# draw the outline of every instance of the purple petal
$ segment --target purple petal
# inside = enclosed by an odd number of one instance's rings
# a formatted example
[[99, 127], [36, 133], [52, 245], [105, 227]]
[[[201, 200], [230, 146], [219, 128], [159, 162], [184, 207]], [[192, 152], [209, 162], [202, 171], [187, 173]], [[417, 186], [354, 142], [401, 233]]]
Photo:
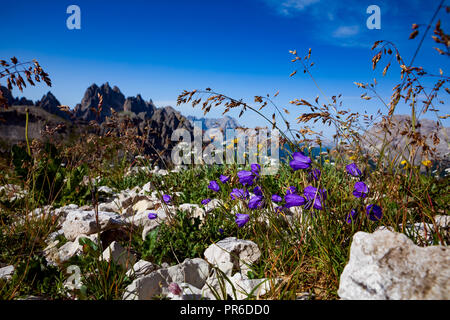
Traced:
[[235, 221], [239, 228], [242, 228], [249, 220], [249, 215], [247, 214], [242, 214], [238, 213], [237, 212]]

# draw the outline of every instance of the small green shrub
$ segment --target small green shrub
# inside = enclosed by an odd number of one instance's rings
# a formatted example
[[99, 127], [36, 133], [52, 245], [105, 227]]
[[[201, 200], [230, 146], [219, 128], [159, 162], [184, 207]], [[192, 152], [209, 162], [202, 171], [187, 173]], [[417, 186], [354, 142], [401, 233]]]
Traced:
[[[211, 244], [225, 238], [228, 234], [232, 234], [236, 229], [233, 220], [220, 218], [211, 214], [207, 217], [202, 226], [199, 218], [192, 218], [188, 211], [178, 211], [171, 223], [167, 224], [163, 224], [148, 234], [140, 249], [143, 259], [159, 264], [166, 262], [170, 264], [180, 263], [187, 258], [203, 257], [204, 250]], [[221, 228], [224, 232], [219, 232]]]

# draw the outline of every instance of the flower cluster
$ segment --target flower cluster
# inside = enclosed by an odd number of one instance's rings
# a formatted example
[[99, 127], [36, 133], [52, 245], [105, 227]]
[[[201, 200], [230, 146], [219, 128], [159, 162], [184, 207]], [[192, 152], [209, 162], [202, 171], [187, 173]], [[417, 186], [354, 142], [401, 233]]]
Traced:
[[[373, 221], [379, 221], [382, 216], [382, 208], [375, 204], [371, 204], [366, 207], [366, 213], [369, 219]], [[357, 198], [366, 198], [369, 192], [369, 187], [362, 181], [357, 181], [354, 185], [353, 195]], [[362, 171], [357, 167], [356, 163], [352, 163], [346, 166], [346, 172], [353, 177], [360, 178], [362, 177]], [[350, 224], [356, 218], [358, 214], [358, 210], [353, 208], [346, 218], [346, 222]]]
[[[269, 201], [277, 204], [274, 210], [278, 213], [282, 211], [293, 207], [304, 206], [305, 209], [326, 210], [327, 190], [320, 187], [321, 173], [320, 169], [311, 167], [312, 159], [300, 152], [293, 152], [293, 159], [288, 163], [293, 171], [304, 170], [307, 174], [307, 180], [314, 185], [305, 186], [302, 192], [298, 190], [296, 186], [287, 186], [284, 197], [277, 194], [272, 194]], [[265, 207], [267, 203], [263, 189], [258, 185], [260, 176], [261, 168], [259, 164], [255, 163], [250, 166], [251, 170], [241, 170], [237, 172], [237, 177], [242, 187], [233, 187], [229, 194], [232, 201], [243, 201], [249, 210], [260, 209]], [[359, 199], [363, 199], [367, 197], [369, 193], [369, 188], [364, 181], [357, 181], [354, 185], [353, 196]], [[376, 222], [382, 218], [382, 208], [375, 204], [369, 204], [365, 209], [369, 219]], [[230, 180], [230, 176], [221, 174], [218, 180], [211, 180], [208, 185], [208, 189], [216, 193], [222, 190], [218, 181], [225, 186]], [[346, 166], [346, 171], [351, 177], [362, 179], [362, 172], [354, 162]], [[236, 213], [235, 218], [235, 222], [239, 228], [244, 227], [250, 219], [250, 210], [249, 213]], [[352, 223], [358, 215], [358, 208], [353, 208], [346, 218], [346, 223]], [[162, 198], [166, 204], [170, 204], [172, 200], [170, 195], [165, 194]], [[201, 200], [201, 204], [205, 206], [211, 201], [211, 197]], [[151, 212], [148, 216], [149, 219], [157, 219], [157, 214]]]
[[[304, 205], [305, 209], [310, 209], [311, 207], [318, 210], [324, 210], [327, 193], [326, 189], [322, 188], [319, 189], [311, 185], [303, 189], [303, 195], [298, 194], [296, 187], [290, 186], [287, 190], [284, 198], [285, 202], [284, 207], [287, 208]], [[321, 171], [317, 168], [311, 168], [312, 159], [300, 152], [293, 152], [293, 159], [289, 163], [290, 167], [295, 171], [300, 170], [308, 170], [308, 181], [319, 181], [321, 176]], [[278, 197], [274, 198], [278, 200]]]

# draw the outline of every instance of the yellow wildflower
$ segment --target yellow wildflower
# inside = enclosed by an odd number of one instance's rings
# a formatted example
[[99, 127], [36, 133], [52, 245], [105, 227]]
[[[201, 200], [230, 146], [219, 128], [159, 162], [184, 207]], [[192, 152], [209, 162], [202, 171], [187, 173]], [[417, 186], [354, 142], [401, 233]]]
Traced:
[[425, 160], [421, 162], [423, 163], [422, 164], [426, 167], [431, 167], [432, 163], [430, 160]]

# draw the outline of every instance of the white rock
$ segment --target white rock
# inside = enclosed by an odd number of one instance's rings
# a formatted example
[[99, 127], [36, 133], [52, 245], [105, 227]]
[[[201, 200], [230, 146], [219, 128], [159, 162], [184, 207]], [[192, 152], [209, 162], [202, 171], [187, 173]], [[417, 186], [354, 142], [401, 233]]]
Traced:
[[105, 202], [99, 203], [98, 208], [99, 211], [108, 212], [115, 212], [120, 213], [121, 208], [118, 202], [117, 198], [114, 199], [108, 202]]
[[156, 265], [150, 262], [144, 260], [140, 260], [134, 264], [132, 268], [133, 269], [128, 270], [126, 274], [129, 278], [133, 276], [136, 278], [142, 277], [149, 274], [157, 269]]
[[436, 215], [434, 218], [437, 225], [441, 228], [446, 229], [450, 228], [450, 215]]
[[342, 299], [353, 299], [364, 300], [368, 299], [387, 300], [418, 300], [427, 299], [446, 300], [450, 299], [450, 253], [448, 247], [442, 246], [417, 247], [406, 235], [386, 230], [378, 230], [371, 234], [363, 232], [357, 232], [354, 236], [350, 251], [350, 259], [341, 275], [338, 293]]
[[154, 191], [152, 191], [150, 197], [151, 201], [152, 200], [160, 201], [161, 198], [160, 195], [162, 193], [156, 190]]
[[48, 263], [52, 265], [57, 265], [63, 263], [71, 258], [76, 255], [81, 255], [83, 252], [83, 246], [78, 243], [81, 238], [87, 238], [91, 240], [96, 244], [98, 240], [98, 234], [93, 234], [88, 236], [86, 235], [81, 235], [76, 238], [73, 242], [69, 241], [67, 242], [59, 248], [56, 246], [60, 243], [58, 240], [51, 242], [44, 250], [44, 255]]
[[[432, 245], [433, 243], [433, 236], [435, 232], [433, 224], [423, 223], [419, 222], [421, 223], [407, 224], [405, 226], [405, 233], [409, 238], [414, 239], [415, 239], [417, 244], [422, 245]], [[399, 225], [400, 231], [402, 228], [402, 224]]]
[[167, 271], [170, 277], [172, 282], [181, 283], [188, 283], [200, 289], [205, 285], [205, 282], [209, 275], [209, 266], [208, 262], [200, 258], [196, 258], [192, 259], [185, 259], [182, 263], [168, 268]]
[[148, 167], [142, 166], [140, 167], [134, 167], [130, 169], [126, 172], [124, 176], [132, 176], [138, 174], [140, 172], [147, 173], [147, 174], [152, 172]]
[[223, 205], [223, 202], [221, 200], [217, 199], [211, 199], [211, 201], [204, 206], [206, 213], [208, 213], [219, 207]]
[[53, 208], [51, 205], [47, 205], [42, 208], [37, 208], [32, 211], [27, 215], [30, 217], [40, 219], [53, 213]]
[[[181, 295], [176, 295], [169, 291], [166, 295], [166, 297], [172, 300], [200, 300], [202, 297], [201, 290], [194, 286], [188, 283], [177, 283], [181, 289], [182, 291]], [[163, 288], [163, 294], [168, 290], [167, 288]]]
[[54, 214], [60, 216], [67, 217], [68, 213], [76, 210], [79, 208], [78, 205], [74, 204], [71, 204], [55, 209]]
[[8, 280], [11, 279], [11, 278], [14, 273], [15, 268], [14, 267], [13, 265], [11, 265], [4, 267], [0, 268], [0, 279], [4, 279]]
[[142, 191], [138, 188], [140, 187], [136, 187], [131, 190], [125, 190], [120, 193], [119, 194], [117, 198], [114, 202], [117, 203], [118, 209], [119, 207], [119, 212], [123, 215], [129, 216], [134, 214], [136, 213], [133, 207], [136, 203], [142, 200], [150, 200], [148, 196], [142, 195], [144, 194], [139, 192]]
[[144, 211], [136, 214], [125, 219], [126, 222], [131, 224], [135, 226], [136, 227], [144, 226], [149, 226], [154, 224], [157, 225], [155, 226], [160, 225], [153, 222], [148, 218], [148, 214], [151, 212], [155, 212], [156, 214], [156, 211], [155, 211], [147, 210], [149, 211]]
[[214, 269], [211, 275], [207, 280], [201, 291], [204, 298], [211, 300], [218, 300], [216, 299], [224, 300], [229, 298], [239, 300], [243, 300], [253, 296], [259, 297], [270, 291], [271, 285], [280, 283], [283, 279], [249, 279], [241, 274], [236, 272], [232, 277], [219, 273]]
[[[142, 276], [134, 280], [126, 289], [123, 298], [126, 300], [150, 300], [156, 295], [170, 295], [170, 291], [168, 289], [169, 284], [173, 282], [179, 284], [188, 284], [190, 294], [188, 291], [182, 290], [185, 295], [191, 294], [198, 298], [207, 278], [209, 274], [209, 266], [207, 262], [199, 258], [194, 259], [187, 259], [180, 264], [170, 267], [165, 267], [152, 272], [148, 275]], [[188, 299], [188, 297], [176, 298], [173, 294], [171, 298], [181, 299]]]
[[206, 215], [205, 210], [199, 207], [200, 206], [196, 204], [184, 203], [186, 204], [181, 204], [178, 208], [179, 210], [184, 211], [190, 212], [193, 215], [190, 217], [194, 218], [198, 218], [202, 221], [203, 221]]
[[260, 257], [261, 253], [258, 247], [253, 241], [237, 239], [234, 237], [229, 237], [209, 246], [204, 253], [205, 259], [210, 263], [217, 266], [221, 271], [230, 276], [231, 276], [233, 270], [237, 270], [246, 275], [250, 269], [249, 265], [257, 261]]
[[61, 226], [64, 222], [66, 217], [69, 212], [79, 209], [79, 207], [75, 204], [70, 204], [56, 209], [55, 209], [50, 205], [45, 206], [42, 208], [37, 208], [31, 212], [29, 214], [30, 217], [33, 217], [37, 219], [42, 219], [46, 217], [51, 217], [56, 220], [58, 225]]
[[[164, 223], [167, 218], [167, 214], [165, 208], [161, 207], [156, 210], [152, 210], [147, 212], [144, 212], [130, 219], [129, 221], [135, 225], [143, 225], [144, 227], [142, 234], [142, 239], [145, 240], [148, 233], [149, 233], [160, 225]], [[152, 220], [148, 219], [148, 213], [151, 213], [149, 212], [153, 212], [157, 213], [157, 218]], [[171, 211], [173, 207], [169, 207], [168, 210]]]
[[117, 200], [119, 208], [121, 208], [121, 210], [125, 210], [134, 204], [134, 200], [137, 195], [136, 192], [135, 192], [131, 190], [124, 190], [118, 194], [118, 196]]
[[48, 244], [56, 240], [56, 237], [63, 235], [64, 235], [64, 233], [62, 229], [60, 229], [50, 234], [49, 235], [45, 241]]
[[206, 279], [205, 284], [201, 290], [201, 294], [205, 299], [212, 300], [227, 300], [229, 292], [228, 293], [229, 288], [227, 285], [227, 279], [231, 281], [231, 277], [226, 275], [219, 272], [215, 269], [213, 269], [212, 274]]
[[114, 192], [110, 187], [106, 186], [101, 186], [98, 188], [98, 192], [102, 192], [108, 194], [114, 194]]
[[134, 212], [136, 213], [140, 213], [147, 210], [151, 210], [155, 208], [155, 204], [154, 202], [147, 199], [143, 199], [135, 203], [132, 207]]
[[161, 175], [163, 176], [168, 174], [169, 173], [168, 171], [164, 169], [161, 169], [156, 172], [157, 175]]
[[227, 287], [227, 291], [231, 298], [239, 300], [243, 300], [253, 296], [259, 297], [269, 292], [271, 288], [271, 284], [269, 279], [248, 279], [244, 277], [240, 273], [236, 273], [231, 279], [233, 286], [233, 288], [229, 282], [226, 283]]
[[77, 236], [82, 235], [89, 235], [97, 232], [116, 228], [125, 225], [125, 222], [121, 219], [120, 215], [114, 213], [108, 212], [98, 211], [98, 226], [97, 223], [96, 216], [94, 211], [81, 211], [77, 210], [71, 212], [67, 215], [66, 219], [62, 226], [64, 233], [65, 237], [70, 241], [75, 240]]
[[146, 276], [135, 279], [131, 284], [126, 287], [123, 297], [124, 300], [150, 300], [156, 295], [160, 295], [162, 292], [162, 287], [168, 287], [169, 283], [168, 280], [169, 276], [166, 269], [160, 269], [153, 272]]
[[114, 241], [102, 252], [102, 258], [107, 261], [112, 261], [117, 264], [121, 265], [123, 268], [128, 269], [132, 267], [135, 263], [136, 258], [134, 254], [133, 254], [128, 251], [116, 241]]
[[147, 182], [141, 189], [140, 194], [151, 193], [154, 189], [154, 187], [152, 183], [151, 182]]
[[28, 193], [27, 190], [23, 190], [20, 186], [12, 184], [6, 184], [8, 185], [0, 186], [0, 196], [4, 196], [11, 202], [19, 199], [23, 199]]

